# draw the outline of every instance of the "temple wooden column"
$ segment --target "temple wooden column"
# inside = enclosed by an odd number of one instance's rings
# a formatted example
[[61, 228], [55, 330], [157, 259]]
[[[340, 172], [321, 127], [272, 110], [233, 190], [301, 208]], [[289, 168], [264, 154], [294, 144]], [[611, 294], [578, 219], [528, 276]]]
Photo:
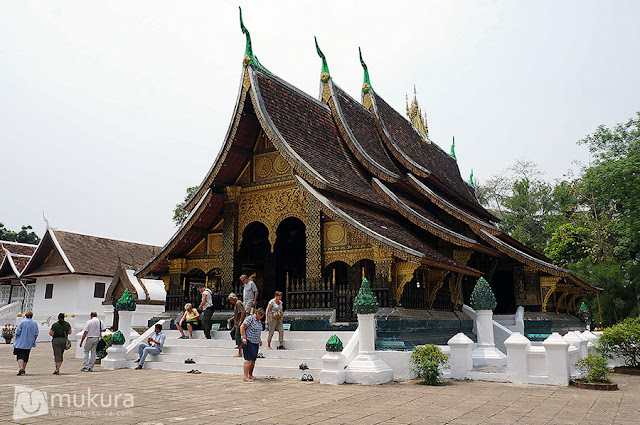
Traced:
[[236, 249], [238, 238], [238, 216], [239, 212], [238, 203], [238, 198], [242, 188], [238, 186], [229, 186], [225, 188], [225, 193], [227, 198], [224, 205], [223, 216], [222, 260], [221, 283], [220, 291], [224, 294], [229, 294], [232, 290], [232, 284], [236, 278]]
[[323, 263], [322, 265], [322, 235], [321, 212], [315, 203], [307, 198], [306, 207], [306, 224], [305, 228], [306, 236], [306, 269], [307, 289], [312, 290], [317, 290], [321, 288]]
[[169, 288], [168, 288], [165, 306], [165, 311], [182, 310], [181, 302], [184, 295], [183, 278], [182, 272], [186, 264], [186, 258], [179, 258], [170, 260], [169, 261]]
[[375, 277], [374, 286], [380, 288], [385, 288], [383, 287], [392, 288], [393, 284], [392, 266], [394, 262], [394, 259], [392, 255], [374, 246], [373, 249], [373, 259], [375, 266]]

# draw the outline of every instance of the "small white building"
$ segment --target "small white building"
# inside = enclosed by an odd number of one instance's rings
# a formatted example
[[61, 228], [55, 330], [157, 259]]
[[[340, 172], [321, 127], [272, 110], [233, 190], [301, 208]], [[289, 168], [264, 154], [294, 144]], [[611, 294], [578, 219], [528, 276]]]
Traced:
[[32, 308], [34, 289], [33, 281], [21, 281], [20, 276], [36, 249], [38, 245], [4, 241], [0, 241], [0, 326], [14, 322], [16, 313], [20, 311], [26, 311]]
[[84, 326], [92, 311], [96, 311], [108, 327], [113, 324], [106, 320], [104, 301], [106, 292], [119, 268], [119, 261], [134, 265], [142, 265], [158, 251], [159, 247], [58, 230], [48, 229], [30, 260], [19, 277], [21, 281], [34, 282], [27, 285], [32, 302], [30, 308], [34, 313], [34, 318], [40, 325], [40, 339], [44, 340], [48, 339], [48, 329], [61, 312], [67, 314], [67, 320], [75, 328], [71, 338]]

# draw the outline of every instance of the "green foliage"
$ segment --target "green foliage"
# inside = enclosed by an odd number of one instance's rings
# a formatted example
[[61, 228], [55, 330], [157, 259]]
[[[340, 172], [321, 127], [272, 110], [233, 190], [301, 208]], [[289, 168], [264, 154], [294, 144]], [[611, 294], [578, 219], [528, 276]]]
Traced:
[[480, 277], [477, 282], [471, 295], [470, 300], [471, 307], [477, 310], [493, 310], [496, 308], [497, 302], [494, 294], [490, 286], [486, 280], [482, 277]]
[[32, 231], [32, 225], [22, 225], [21, 231], [17, 232], [10, 230], [5, 227], [3, 223], [0, 223], [0, 240], [31, 244], [37, 245], [40, 241], [40, 239], [35, 232]]
[[199, 187], [196, 186], [186, 188], [186, 195], [183, 202], [175, 205], [177, 206], [173, 209], [174, 215], [172, 219], [175, 225], [176, 226], [180, 226], [188, 216], [189, 212], [184, 209], [188, 202], [191, 198], [196, 192]]
[[353, 310], [358, 314], [373, 314], [377, 312], [379, 307], [378, 304], [377, 299], [372, 292], [367, 279], [365, 278], [362, 283], [359, 292], [354, 301]]
[[103, 350], [101, 350], [96, 353], [97, 358], [103, 358], [107, 356], [107, 348], [111, 347], [112, 345], [112, 334], [107, 334], [101, 337], [101, 339], [105, 342], [105, 346]]
[[592, 383], [609, 383], [611, 382], [608, 376], [608, 372], [607, 359], [601, 354], [590, 353], [587, 357], [582, 358], [575, 363], [576, 368], [585, 374], [584, 381]]
[[335, 334], [330, 337], [325, 346], [327, 352], [341, 352], [343, 349], [343, 344], [339, 337]]
[[111, 339], [112, 346], [113, 345], [123, 345], [125, 342], [125, 337], [123, 333], [119, 330], [116, 331], [116, 332], [112, 334]]
[[415, 347], [410, 357], [411, 370], [421, 378], [423, 384], [430, 385], [437, 385], [439, 379], [441, 375], [441, 368], [448, 368], [448, 358], [436, 345], [430, 344]]
[[125, 289], [123, 294], [118, 301], [116, 305], [116, 310], [121, 311], [136, 311], [136, 303], [132, 295], [128, 289]]
[[640, 318], [637, 317], [633, 318], [629, 318], [609, 328], [605, 328], [598, 342], [600, 350], [606, 355], [612, 357], [614, 356], [623, 358], [626, 366], [635, 367], [640, 367]]

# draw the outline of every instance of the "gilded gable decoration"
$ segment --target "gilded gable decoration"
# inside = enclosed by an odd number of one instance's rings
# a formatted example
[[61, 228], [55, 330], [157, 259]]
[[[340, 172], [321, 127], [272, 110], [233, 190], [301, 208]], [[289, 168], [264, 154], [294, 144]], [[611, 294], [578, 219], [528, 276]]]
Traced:
[[209, 234], [208, 239], [207, 248], [208, 248], [207, 255], [221, 255], [222, 253], [223, 241], [223, 237], [222, 233], [217, 233], [213, 234]]

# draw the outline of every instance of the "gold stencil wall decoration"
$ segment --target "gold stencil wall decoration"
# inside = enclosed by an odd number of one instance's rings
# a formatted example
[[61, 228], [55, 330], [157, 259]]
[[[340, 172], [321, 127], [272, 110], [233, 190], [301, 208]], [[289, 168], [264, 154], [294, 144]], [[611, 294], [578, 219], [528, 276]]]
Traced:
[[254, 181], [261, 181], [286, 176], [291, 175], [291, 168], [288, 162], [276, 151], [267, 153], [257, 154], [254, 157]]
[[216, 234], [208, 234], [208, 255], [218, 255], [222, 254], [222, 243], [223, 238], [221, 233]]
[[347, 245], [346, 231], [339, 223], [335, 222], [329, 222], [325, 224], [325, 245], [330, 246], [343, 245]]
[[293, 217], [300, 219], [306, 226], [306, 201], [304, 195], [298, 190], [296, 186], [291, 185], [286, 187], [278, 187], [268, 190], [262, 190], [254, 192], [249, 191], [243, 192], [239, 204], [239, 230], [237, 250], [242, 242], [242, 236], [245, 228], [251, 223], [255, 221], [263, 223], [267, 228], [269, 232], [269, 239], [272, 250], [276, 237], [276, 231], [279, 224], [286, 218]]

